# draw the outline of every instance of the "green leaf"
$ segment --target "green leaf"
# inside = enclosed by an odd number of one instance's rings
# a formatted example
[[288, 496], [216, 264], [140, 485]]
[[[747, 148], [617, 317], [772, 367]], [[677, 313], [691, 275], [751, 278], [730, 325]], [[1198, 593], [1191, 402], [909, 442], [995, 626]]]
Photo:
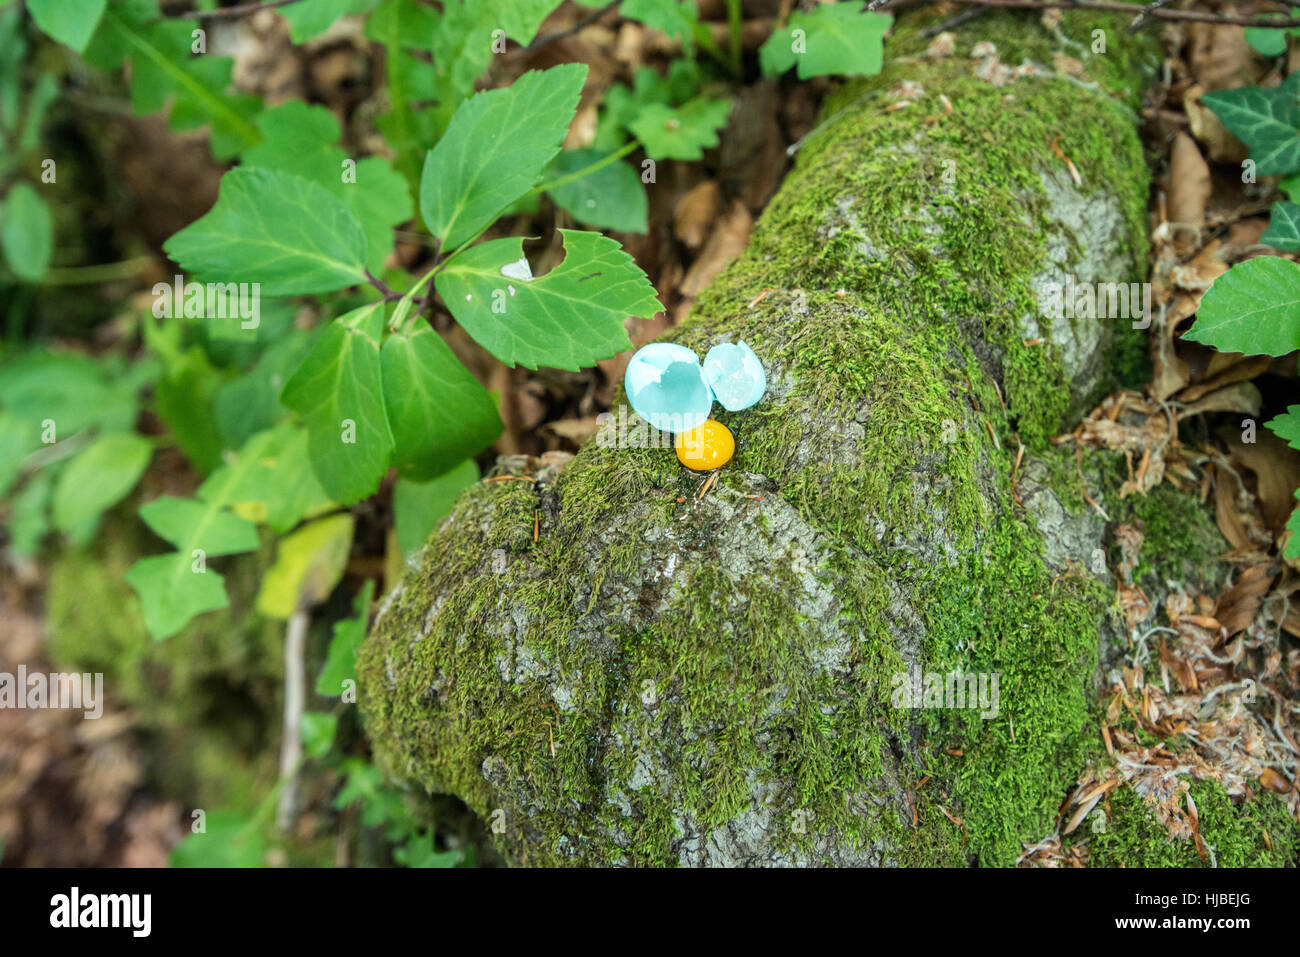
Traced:
[[226, 159], [260, 138], [251, 118], [261, 106], [257, 97], [230, 92], [233, 59], [207, 54], [193, 55], [195, 23], [184, 20], [158, 20], [157, 4], [151, 0], [127, 0], [105, 11], [102, 26], [86, 49], [85, 60], [100, 69], [115, 70], [129, 57], [131, 64], [131, 97], [133, 110], [139, 115], [169, 110], [169, 125], [173, 130], [182, 131], [209, 125], [212, 152], [219, 159]]
[[199, 501], [168, 496], [162, 496], [141, 507], [139, 513], [142, 520], [158, 535], [173, 545], [186, 547], [187, 552], [193, 549], [201, 549], [208, 558], [256, 550], [260, 544], [255, 526], [233, 513], [215, 508]]
[[280, 395], [286, 382], [310, 349], [313, 340], [309, 334], [296, 331], [285, 338], [269, 346], [254, 369], [238, 378], [224, 382], [217, 390], [213, 402], [216, 423], [225, 448], [237, 449], [257, 433], [273, 427], [288, 411], [281, 405]]
[[624, 0], [619, 10], [623, 17], [639, 21], [650, 28], [665, 33], [672, 39], [683, 39], [689, 42], [699, 20], [698, 11], [695, 4], [681, 0]]
[[32, 450], [41, 444], [44, 425], [47, 421], [53, 426], [55, 441], [62, 441], [90, 428], [97, 427], [105, 431], [127, 431], [132, 429], [137, 415], [134, 386], [125, 380], [109, 381], [104, 368], [89, 356], [65, 352], [35, 350], [0, 366], [0, 407], [26, 422]]
[[68, 46], [79, 53], [83, 52], [100, 21], [107, 4], [107, 0], [26, 0], [26, 6], [39, 28], [53, 39]]
[[326, 517], [306, 525], [280, 541], [275, 563], [264, 577], [256, 604], [257, 610], [266, 616], [287, 619], [300, 608], [310, 608], [324, 601], [342, 577], [352, 545], [355, 521], [351, 514], [345, 513]]
[[199, 489], [200, 497], [219, 506], [231, 506], [236, 513], [250, 521], [265, 522], [280, 534], [288, 531], [304, 517], [320, 513], [332, 504], [316, 477], [307, 453], [307, 431], [299, 425], [283, 423], [273, 429], [257, 434], [249, 440], [231, 462], [215, 472]]
[[395, 444], [393, 463], [400, 475], [420, 482], [440, 475], [493, 442], [504, 430], [494, 401], [435, 331], [425, 325], [412, 334], [396, 333], [385, 342], [382, 351], [382, 376], [384, 401]]
[[324, 757], [332, 748], [337, 732], [338, 719], [335, 714], [320, 712], [303, 712], [301, 727], [303, 748], [306, 756], [319, 759]]
[[302, 177], [281, 171], [240, 167], [227, 172], [221, 182], [217, 203], [208, 214], [168, 239], [163, 248], [183, 269], [224, 282], [258, 282], [264, 295], [289, 295], [327, 292], [364, 282], [367, 242], [362, 226], [344, 203], [325, 188]]
[[1287, 201], [1278, 201], [1272, 207], [1269, 227], [1261, 236], [1260, 242], [1279, 250], [1290, 251], [1300, 250], [1300, 205]]
[[560, 4], [563, 0], [510, 0], [510, 3], [499, 4], [496, 13], [500, 26], [508, 38], [522, 45], [527, 45], [534, 39], [542, 23]]
[[1281, 356], [1300, 348], [1300, 265], [1277, 257], [1261, 256], [1237, 264], [1217, 279], [1202, 299], [1195, 323], [1183, 338], [1209, 345], [1220, 351]]
[[1257, 52], [1266, 57], [1272, 57], [1280, 55], [1286, 51], [1287, 41], [1287, 34], [1286, 30], [1254, 27], [1248, 27], [1243, 30], [1246, 41]]
[[430, 828], [411, 838], [404, 844], [394, 848], [393, 855], [395, 862], [409, 868], [449, 868], [457, 866], [463, 860], [464, 852], [459, 850], [439, 851], [435, 850], [435, 834]]
[[132, 433], [115, 433], [100, 437], [70, 460], [60, 476], [52, 498], [52, 516], [55, 527], [66, 533], [78, 544], [89, 541], [102, 513], [120, 501], [133, 488], [148, 465], [153, 447], [148, 440]]
[[461, 491], [479, 481], [479, 470], [474, 461], [468, 460], [445, 474], [427, 482], [416, 482], [406, 479], [399, 479], [394, 486], [393, 501], [396, 534], [399, 548], [408, 563], [425, 544], [436, 527], [450, 511]]
[[50, 529], [48, 511], [55, 474], [53, 469], [45, 468], [30, 477], [13, 500], [9, 523], [11, 547], [16, 555], [27, 557], [34, 556], [39, 550], [42, 540]]
[[765, 76], [779, 75], [797, 64], [797, 76], [802, 79], [825, 75], [873, 75], [879, 73], [883, 64], [883, 38], [893, 21], [892, 15], [866, 12], [862, 0], [819, 5], [810, 13], [794, 11], [785, 27], [776, 30], [760, 49], [760, 63]]
[[379, 343], [383, 333], [384, 311], [373, 303], [330, 323], [284, 388], [280, 401], [302, 415], [308, 430], [308, 453], [319, 482], [333, 500], [347, 506], [373, 493], [387, 469], [394, 444], [384, 404]]
[[1290, 533], [1284, 552], [1284, 557], [1290, 560], [1300, 559], [1300, 505], [1293, 511], [1286, 528]]
[[193, 618], [205, 612], [227, 607], [228, 601], [222, 577], [188, 552], [179, 551], [139, 559], [126, 574], [126, 579], [139, 595], [147, 628], [154, 640], [161, 640], [178, 632]]
[[353, 161], [337, 144], [340, 134], [338, 122], [327, 108], [294, 100], [266, 111], [257, 121], [263, 135], [262, 142], [243, 152], [244, 165], [282, 171], [308, 179], [332, 193], [351, 211], [366, 236], [366, 264], [374, 274], [380, 274], [394, 244], [393, 228], [412, 217], [413, 207], [407, 182], [384, 160], [374, 156]]
[[18, 277], [35, 282], [41, 279], [49, 265], [52, 253], [52, 219], [47, 205], [33, 186], [21, 181], [11, 189], [0, 211], [0, 240], [3, 244], [6, 262]]
[[[639, 233], [646, 233], [648, 205], [645, 188], [636, 170], [624, 162], [615, 162], [568, 184], [552, 188], [548, 192], [554, 202], [579, 222], [593, 227]], [[607, 154], [600, 150], [584, 148], [562, 152], [551, 167], [550, 178], [557, 179], [575, 173], [598, 162]]]
[[293, 43], [300, 44], [315, 37], [324, 32], [343, 16], [368, 12], [378, 5], [379, 0], [300, 0], [282, 7], [278, 12], [290, 23], [290, 37]]
[[353, 604], [354, 616], [337, 621], [334, 625], [332, 639], [328, 649], [326, 661], [316, 683], [317, 694], [329, 697], [339, 697], [344, 693], [344, 681], [356, 679], [356, 658], [365, 636], [369, 621], [369, 611], [374, 589], [374, 580], [368, 578]]
[[676, 108], [659, 103], [652, 103], [643, 109], [628, 126], [642, 143], [648, 156], [654, 159], [700, 160], [704, 149], [719, 145], [718, 133], [726, 124], [731, 108], [731, 101], [699, 96]]
[[492, 223], [507, 206], [534, 187], [559, 148], [574, 114], [587, 72], [585, 64], [567, 64], [544, 71], [527, 71], [510, 88], [482, 92], [470, 98], [458, 109], [441, 141], [426, 156], [420, 186], [420, 209], [427, 226], [449, 249], [461, 245]]
[[203, 474], [209, 473], [220, 464], [223, 442], [218, 429], [214, 406], [215, 397], [222, 380], [220, 375], [210, 363], [201, 347], [195, 346], [185, 352], [155, 387], [155, 406], [158, 414], [171, 430], [178, 445], [195, 468]]
[[257, 868], [263, 866], [264, 847], [262, 838], [256, 829], [256, 822], [234, 811], [214, 811], [205, 815], [205, 832], [188, 834], [171, 852], [170, 866], [180, 868]]
[[1300, 169], [1300, 70], [1290, 74], [1280, 86], [1272, 88], [1250, 87], [1209, 92], [1201, 95], [1201, 101], [1212, 110], [1234, 135], [1249, 147], [1258, 175], [1286, 174]]
[[519, 237], [483, 243], [454, 258], [435, 279], [437, 290], [457, 321], [483, 346], [509, 366], [520, 364], [531, 369], [542, 365], [575, 371], [631, 347], [623, 324], [629, 316], [650, 317], [663, 308], [646, 276], [618, 243], [597, 233], [560, 230], [565, 250], [565, 260], [541, 278], [532, 279]]
[[1285, 412], [1266, 422], [1264, 425], [1285, 441], [1293, 448], [1300, 450], [1300, 405], [1290, 405]]

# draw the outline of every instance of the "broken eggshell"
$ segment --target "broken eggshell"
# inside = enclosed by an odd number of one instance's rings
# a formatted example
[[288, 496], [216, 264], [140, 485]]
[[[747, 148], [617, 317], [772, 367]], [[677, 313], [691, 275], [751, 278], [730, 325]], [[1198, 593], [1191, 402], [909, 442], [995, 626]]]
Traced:
[[628, 365], [624, 380], [625, 394], [634, 411], [657, 429], [664, 432], [681, 433], [696, 428], [709, 417], [714, 396], [698, 357], [691, 349], [676, 344], [656, 342], [645, 345], [634, 354]]
[[728, 411], [738, 411], [748, 408], [758, 402], [764, 394], [766, 386], [766, 376], [762, 365], [753, 351], [745, 342], [736, 343], [720, 343], [710, 349], [703, 363], [704, 373], [715, 397]]

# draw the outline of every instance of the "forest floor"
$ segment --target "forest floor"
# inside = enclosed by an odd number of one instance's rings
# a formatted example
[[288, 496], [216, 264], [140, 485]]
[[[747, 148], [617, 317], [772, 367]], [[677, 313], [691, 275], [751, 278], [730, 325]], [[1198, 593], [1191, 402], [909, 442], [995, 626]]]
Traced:
[[[1088, 843], [1069, 837], [1097, 805], [1106, 806], [1122, 787], [1131, 787], [1149, 802], [1173, 837], [1192, 842], [1204, 858], [1195, 808], [1183, 803], [1188, 777], [1219, 780], [1234, 797], [1261, 785], [1284, 797], [1300, 818], [1300, 657], [1300, 630], [1300, 565], [1281, 560], [1277, 546], [1300, 479], [1300, 455], [1262, 428], [1243, 442], [1243, 418], [1262, 423], [1294, 394], [1297, 360], [1222, 355], [1181, 339], [1208, 285], [1237, 260], [1273, 251], [1259, 244], [1277, 186], [1242, 182], [1243, 148], [1196, 99], [1203, 91], [1281, 82], [1300, 57], [1264, 59], [1250, 49], [1241, 28], [1194, 24], [1157, 25], [1166, 56], [1164, 73], [1146, 95], [1140, 121], [1152, 171], [1150, 361], [1128, 389], [1106, 399], [1062, 444], [1118, 450], [1128, 461], [1130, 494], [1146, 496], [1163, 484], [1198, 492], [1227, 544], [1225, 585], [1213, 593], [1175, 587], [1159, 608], [1133, 579], [1145, 535], [1140, 522], [1111, 530], [1121, 556], [1120, 602], [1134, 641], [1129, 660], [1103, 691], [1104, 741], [1117, 763], [1107, 772], [1087, 771], [1062, 806], [1059, 832], [1025, 851], [1025, 865], [1086, 865]], [[161, 865], [186, 831], [181, 801], [160, 797], [149, 781], [150, 739], [135, 733], [133, 713], [110, 700], [103, 719], [92, 723], [62, 711], [0, 711], [0, 856], [7, 865]], [[753, 81], [742, 87], [721, 144], [698, 163], [664, 162], [650, 198], [649, 232], [618, 237], [652, 280], [668, 311], [628, 328], [635, 348], [680, 322], [701, 290], [745, 248], [751, 228], [789, 167], [791, 147], [811, 130], [830, 81]], [[368, 144], [367, 120], [381, 76], [380, 54], [347, 19], [301, 49], [291, 47], [283, 19], [266, 11], [242, 22], [233, 40], [237, 82], [273, 102], [299, 96], [330, 106], [362, 149]], [[454, 328], [446, 315], [434, 319], [468, 367], [503, 398], [504, 433], [494, 451], [531, 457], [572, 452], [596, 431], [596, 416], [609, 409], [630, 351], [579, 373], [505, 368]], [[589, 11], [566, 4], [545, 24], [542, 40], [496, 65], [484, 81], [492, 85], [528, 69], [575, 61], [588, 63], [598, 90], [646, 65], [663, 69], [681, 48], [639, 25], [609, 17], [568, 33]], [[148, 163], [119, 156], [119, 174], [136, 196], [149, 196], [160, 174], [188, 185], [130, 222], [150, 248], [212, 204], [220, 171], [196, 137], [166, 133], [160, 121], [115, 118], [111, 121], [150, 144]], [[0, 570], [0, 669], [42, 665], [46, 642], [43, 566], [7, 563]], [[1199, 718], [1205, 704], [1252, 680], [1273, 727], [1238, 709], [1217, 724]], [[508, 225], [513, 235], [541, 235], [541, 260], [560, 253], [554, 230], [574, 225], [545, 203]], [[935, 38], [931, 55], [967, 57], [983, 35], [977, 18]], [[583, 100], [566, 146], [585, 145], [593, 134], [599, 95]], [[141, 295], [171, 270], [159, 253], [154, 264], [130, 283], [122, 298]], [[753, 18], [744, 24], [745, 49], [751, 54], [772, 29], [772, 18]], [[414, 236], [399, 234], [396, 258], [411, 263], [427, 252]], [[726, 31], [723, 4], [705, 2], [704, 19]], [[1068, 169], [1070, 130], [1062, 128], [1058, 146]], [[182, 473], [159, 481], [184, 487], [195, 479]], [[355, 562], [382, 565], [382, 549]], [[87, 103], [88, 128], [104, 122]], [[111, 324], [95, 346], [112, 346]]]

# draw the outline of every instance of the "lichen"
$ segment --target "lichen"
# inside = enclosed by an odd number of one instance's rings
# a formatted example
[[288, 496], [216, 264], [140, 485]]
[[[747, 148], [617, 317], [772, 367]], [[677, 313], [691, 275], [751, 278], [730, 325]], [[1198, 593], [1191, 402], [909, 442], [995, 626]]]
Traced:
[[[362, 707], [379, 762], [432, 793], [453, 792], [498, 829], [502, 850], [512, 862], [1013, 864], [1024, 842], [1051, 830], [1057, 807], [1096, 745], [1089, 729], [1100, 620], [1111, 596], [1085, 573], [1059, 575], [1045, 563], [1039, 526], [1008, 494], [1017, 442], [1040, 449], [1076, 407], [1060, 351], [1020, 341], [1049, 246], [1063, 238], [1079, 268], [1099, 268], [1097, 256], [1052, 210], [1063, 164], [1052, 146], [1058, 139], [1085, 181], [1082, 195], [1117, 212], [1104, 260], [1136, 273], [1143, 258], [1146, 173], [1130, 116], [1110, 97], [1057, 76], [1031, 77], [1001, 89], [974, 78], [968, 60], [892, 64], [882, 76], [850, 84], [826, 107], [827, 123], [803, 142], [796, 168], [755, 228], [748, 251], [713, 283], [670, 338], [701, 351], [721, 339], [748, 341], [769, 368], [769, 395], [751, 410], [717, 415], [737, 435], [737, 456], [705, 499], [668, 449], [585, 447], [554, 484], [484, 483], [465, 493], [416, 570], [391, 598], [359, 661]], [[893, 707], [894, 677], [913, 668], [998, 673], [1002, 691], [997, 717]], [[909, 108], [886, 112], [883, 95], [905, 76], [926, 90]], [[1042, 29], [1014, 17], [988, 18], [1029, 37]]]

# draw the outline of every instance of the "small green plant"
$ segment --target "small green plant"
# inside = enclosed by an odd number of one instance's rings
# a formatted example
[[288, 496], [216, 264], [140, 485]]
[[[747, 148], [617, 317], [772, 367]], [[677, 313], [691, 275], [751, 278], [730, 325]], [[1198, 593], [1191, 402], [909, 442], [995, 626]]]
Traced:
[[[1300, 349], [1300, 264], [1277, 256], [1260, 256], [1240, 262], [1216, 280], [1202, 299], [1194, 325], [1184, 336], [1222, 351], [1256, 355], [1282, 356]], [[1281, 188], [1293, 197], [1300, 188], [1300, 86], [1300, 72], [1294, 72], [1275, 88], [1253, 87], [1207, 93], [1202, 98], [1231, 132], [1247, 145], [1251, 154], [1245, 165], [1251, 182], [1254, 174], [1282, 176]], [[1270, 224], [1260, 241], [1282, 251], [1300, 251], [1300, 204], [1281, 199], [1272, 206]], [[1300, 405], [1293, 405], [1264, 425], [1295, 448], [1300, 450]], [[1287, 527], [1291, 533], [1284, 552], [1286, 558], [1300, 558], [1300, 506], [1292, 514]]]

